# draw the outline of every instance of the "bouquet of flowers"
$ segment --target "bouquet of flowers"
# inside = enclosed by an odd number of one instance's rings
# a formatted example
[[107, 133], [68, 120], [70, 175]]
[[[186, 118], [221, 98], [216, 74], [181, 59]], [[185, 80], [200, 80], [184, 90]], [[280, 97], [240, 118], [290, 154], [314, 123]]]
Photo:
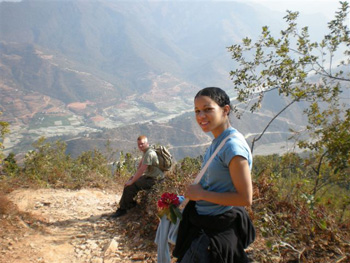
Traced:
[[182, 219], [182, 215], [178, 207], [180, 205], [180, 201], [177, 195], [173, 193], [169, 193], [165, 192], [167, 193], [163, 193], [161, 197], [158, 201], [158, 215], [160, 218], [164, 215], [166, 215], [169, 221], [170, 221], [174, 224], [176, 224], [177, 218]]

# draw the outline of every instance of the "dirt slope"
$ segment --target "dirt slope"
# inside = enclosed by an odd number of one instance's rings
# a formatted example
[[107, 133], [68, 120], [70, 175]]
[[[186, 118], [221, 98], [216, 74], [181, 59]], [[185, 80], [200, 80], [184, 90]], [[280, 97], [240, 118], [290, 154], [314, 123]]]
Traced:
[[108, 215], [114, 211], [120, 196], [112, 192], [87, 189], [77, 191], [46, 189], [35, 190], [29, 189], [19, 189], [10, 194], [6, 197], [17, 206], [15, 214], [0, 216], [0, 263], [27, 263], [31, 262], [38, 263], [85, 263], [139, 262], [154, 262], [154, 254], [139, 254], [131, 252], [120, 236], [125, 220], [110, 220]]

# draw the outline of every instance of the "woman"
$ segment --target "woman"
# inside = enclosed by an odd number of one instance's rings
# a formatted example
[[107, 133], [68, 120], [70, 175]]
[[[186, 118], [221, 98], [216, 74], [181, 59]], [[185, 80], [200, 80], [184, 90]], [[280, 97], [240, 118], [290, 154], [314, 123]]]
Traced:
[[209, 87], [198, 92], [194, 100], [196, 118], [197, 122], [204, 132], [211, 132], [214, 138], [204, 157], [203, 166], [221, 142], [228, 136], [232, 136], [226, 142], [210, 164], [199, 184], [188, 186], [184, 196], [191, 200], [183, 211], [183, 219], [180, 224], [176, 245], [172, 254], [182, 263], [193, 262], [211, 262], [215, 263], [226, 262], [249, 262], [244, 249], [255, 239], [255, 230], [243, 206], [250, 206], [252, 202], [252, 185], [251, 176], [252, 156], [249, 148], [243, 136], [229, 124], [229, 115], [232, 110], [229, 97], [221, 88]]

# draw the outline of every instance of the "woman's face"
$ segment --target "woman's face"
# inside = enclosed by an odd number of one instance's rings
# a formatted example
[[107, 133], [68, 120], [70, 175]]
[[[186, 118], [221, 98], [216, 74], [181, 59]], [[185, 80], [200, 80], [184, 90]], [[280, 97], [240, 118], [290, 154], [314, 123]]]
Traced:
[[222, 133], [228, 126], [228, 120], [227, 115], [229, 111], [230, 107], [228, 105], [221, 107], [213, 100], [207, 96], [199, 96], [194, 100], [195, 112], [197, 122], [204, 132], [212, 132], [215, 138]]

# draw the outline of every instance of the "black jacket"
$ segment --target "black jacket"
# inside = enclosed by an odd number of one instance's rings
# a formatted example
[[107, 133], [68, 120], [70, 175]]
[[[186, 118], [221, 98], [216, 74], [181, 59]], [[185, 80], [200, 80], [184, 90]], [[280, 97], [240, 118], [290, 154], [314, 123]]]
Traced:
[[234, 207], [230, 210], [220, 215], [212, 216], [198, 215], [196, 210], [194, 201], [190, 201], [187, 205], [183, 212], [183, 218], [179, 226], [178, 235], [175, 247], [173, 251], [173, 256], [178, 258], [179, 262], [181, 260], [190, 246], [193, 240], [204, 232], [210, 238], [210, 254], [211, 262], [216, 263], [238, 263], [248, 262], [248, 259], [244, 249], [248, 247], [255, 239], [255, 229], [246, 211], [243, 207]]

